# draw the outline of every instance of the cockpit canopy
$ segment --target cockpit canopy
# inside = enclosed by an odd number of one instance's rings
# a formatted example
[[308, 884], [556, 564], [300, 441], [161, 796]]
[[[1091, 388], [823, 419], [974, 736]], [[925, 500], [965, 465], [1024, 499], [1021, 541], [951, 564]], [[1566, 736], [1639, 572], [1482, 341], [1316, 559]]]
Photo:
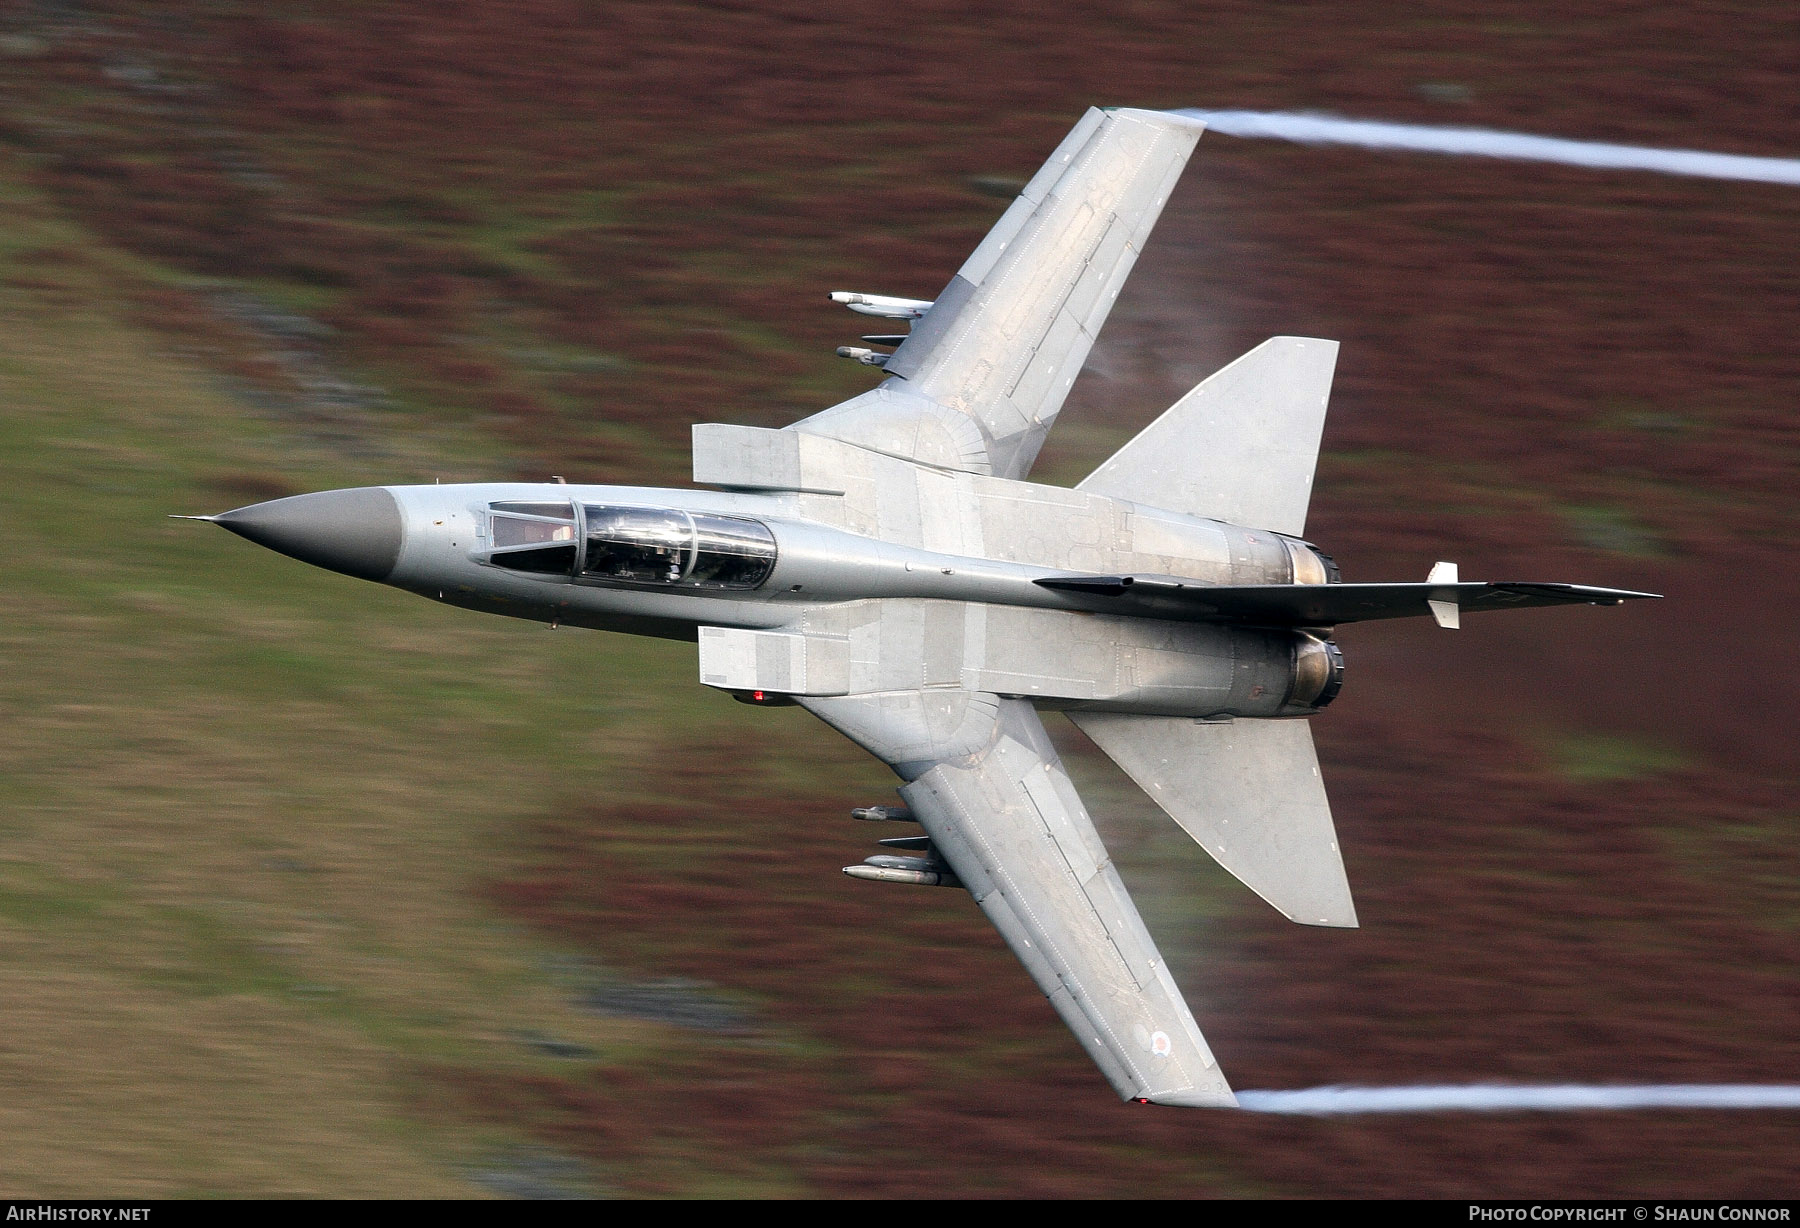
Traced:
[[516, 501], [490, 504], [491, 563], [513, 570], [633, 583], [741, 590], [755, 589], [767, 580], [776, 559], [775, 537], [765, 525], [753, 519], [671, 509], [550, 502]]

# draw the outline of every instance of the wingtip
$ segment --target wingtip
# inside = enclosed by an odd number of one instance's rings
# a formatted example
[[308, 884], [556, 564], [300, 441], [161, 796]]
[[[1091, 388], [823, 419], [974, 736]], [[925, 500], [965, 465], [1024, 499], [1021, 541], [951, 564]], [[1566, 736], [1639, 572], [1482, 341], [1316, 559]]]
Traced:
[[190, 520], [211, 523], [217, 523], [217, 516], [210, 515], [169, 514], [168, 518]]
[[1179, 109], [1161, 110], [1131, 107], [1110, 107], [1102, 109], [1110, 112], [1163, 122], [1201, 132], [1207, 128], [1206, 121], [1201, 115], [1190, 109]]
[[1168, 1107], [1233, 1109], [1240, 1107], [1236, 1095], [1227, 1087], [1216, 1089], [1197, 1089], [1149, 1094], [1132, 1098], [1135, 1103], [1156, 1105]]

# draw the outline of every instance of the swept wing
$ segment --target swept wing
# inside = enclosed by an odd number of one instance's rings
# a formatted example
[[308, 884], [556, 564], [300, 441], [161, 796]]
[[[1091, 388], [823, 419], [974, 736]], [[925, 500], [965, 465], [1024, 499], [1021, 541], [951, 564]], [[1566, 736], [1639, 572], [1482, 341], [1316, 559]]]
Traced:
[[1029, 702], [982, 693], [914, 691], [842, 698], [800, 698], [799, 703], [891, 765], [908, 783], [899, 791], [942, 859], [946, 861], [1122, 1098], [1193, 1107], [1231, 1107], [1236, 1101]]
[[1081, 119], [914, 327], [884, 367], [890, 377], [874, 390], [786, 428], [823, 435], [924, 463], [1011, 478], [1027, 474], [1204, 126], [1196, 121], [1165, 113], [1132, 109], [1090, 110]]

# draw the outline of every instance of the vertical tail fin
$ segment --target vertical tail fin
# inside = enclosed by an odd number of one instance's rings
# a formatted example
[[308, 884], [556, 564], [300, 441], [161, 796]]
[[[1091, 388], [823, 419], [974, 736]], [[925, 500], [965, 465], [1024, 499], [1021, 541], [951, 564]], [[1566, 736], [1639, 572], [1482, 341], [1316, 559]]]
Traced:
[[1335, 341], [1279, 336], [1262, 344], [1202, 382], [1079, 484], [1078, 488], [1197, 516], [1298, 536], [1303, 533], [1338, 347]]

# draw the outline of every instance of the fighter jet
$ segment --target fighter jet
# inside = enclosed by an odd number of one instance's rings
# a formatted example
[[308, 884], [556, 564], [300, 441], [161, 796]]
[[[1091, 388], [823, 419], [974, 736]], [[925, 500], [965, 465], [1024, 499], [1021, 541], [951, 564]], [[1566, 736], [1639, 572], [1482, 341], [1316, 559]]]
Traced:
[[846, 873], [858, 879], [966, 889], [1122, 1099], [1169, 1106], [1233, 1106], [1234, 1096], [1041, 724], [1039, 709], [1062, 709], [1212, 857], [1290, 919], [1313, 926], [1358, 924], [1307, 722], [1337, 697], [1345, 671], [1333, 628], [1360, 620], [1426, 615], [1454, 628], [1464, 613], [1566, 603], [1609, 605], [1654, 594], [1553, 583], [1466, 583], [1442, 563], [1421, 583], [1343, 583], [1334, 560], [1305, 538], [1306, 517], [1337, 347], [1329, 340], [1278, 336], [1206, 379], [1073, 489], [1028, 482], [1033, 462], [1204, 126], [1191, 118], [1141, 109], [1089, 110], [935, 300], [838, 291], [833, 300], [910, 331], [872, 335], [839, 353], [881, 371], [878, 387], [781, 430], [713, 423], [693, 427], [695, 490], [527, 483], [363, 487], [281, 498], [204, 519], [302, 561], [470, 609], [551, 623], [696, 642], [699, 682], [756, 704], [799, 704], [892, 767], [904, 806], [864, 806], [854, 816], [918, 825]]

